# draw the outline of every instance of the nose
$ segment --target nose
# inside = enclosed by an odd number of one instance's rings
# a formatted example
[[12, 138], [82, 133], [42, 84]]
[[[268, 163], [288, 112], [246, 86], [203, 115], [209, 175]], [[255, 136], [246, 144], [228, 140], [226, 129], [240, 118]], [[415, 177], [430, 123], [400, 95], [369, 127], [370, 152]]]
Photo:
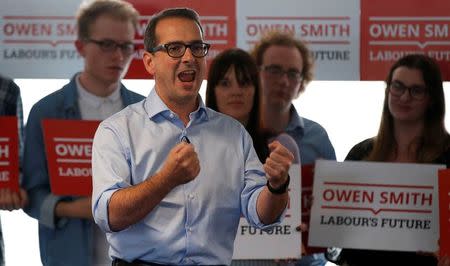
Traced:
[[119, 59], [121, 61], [123, 61], [125, 57], [124, 53], [120, 47], [118, 46], [116, 46], [116, 48], [113, 54], [114, 56], [115, 57]]
[[280, 78], [279, 76], [279, 81], [281, 84], [288, 85], [290, 82], [288, 75], [288, 74], [289, 73], [285, 72], [283, 73], [282, 74]]
[[231, 90], [232, 95], [240, 96], [244, 94], [243, 93], [245, 88], [242, 86], [240, 85], [236, 85], [232, 87]]
[[409, 100], [411, 97], [410, 89], [407, 88], [407, 90], [406, 88], [400, 97], [400, 100], [405, 101]]
[[182, 59], [183, 62], [192, 62], [194, 60], [194, 56], [192, 54], [191, 48], [189, 47], [187, 47], [183, 56]]

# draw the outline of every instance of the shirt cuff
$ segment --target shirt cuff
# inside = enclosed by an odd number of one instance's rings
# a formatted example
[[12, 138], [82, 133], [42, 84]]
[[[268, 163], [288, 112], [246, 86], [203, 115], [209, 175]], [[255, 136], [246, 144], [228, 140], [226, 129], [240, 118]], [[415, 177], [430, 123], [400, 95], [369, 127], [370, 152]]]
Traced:
[[256, 205], [257, 199], [264, 188], [264, 186], [260, 188], [259, 188], [257, 192], [253, 194], [251, 199], [252, 203], [251, 202], [252, 205], [250, 209], [249, 207], [249, 217], [252, 217], [252, 221], [249, 219], [249, 224], [257, 228], [264, 230], [272, 228], [274, 226], [281, 224], [282, 219], [285, 215], [287, 210], [287, 204], [281, 215], [272, 223], [267, 225], [262, 223], [257, 213]]
[[68, 221], [68, 218], [60, 218], [58, 219], [55, 215], [54, 211], [57, 203], [67, 197], [58, 196], [51, 194], [49, 194], [44, 200], [41, 207], [40, 213], [40, 217], [39, 222], [43, 225], [48, 227], [52, 229], [60, 228], [66, 225]]
[[112, 189], [114, 190], [110, 190], [103, 192], [101, 196], [93, 207], [93, 214], [95, 222], [103, 231], [109, 233], [114, 232], [110, 229], [109, 222], [108, 208], [110, 200], [110, 199], [113, 193], [117, 191], [119, 189]]

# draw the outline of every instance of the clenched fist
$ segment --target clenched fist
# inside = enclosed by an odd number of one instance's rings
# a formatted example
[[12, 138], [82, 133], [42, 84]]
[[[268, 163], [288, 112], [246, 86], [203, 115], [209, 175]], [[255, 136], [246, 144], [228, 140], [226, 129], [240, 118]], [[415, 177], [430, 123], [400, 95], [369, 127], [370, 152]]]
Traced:
[[273, 188], [278, 188], [286, 183], [290, 166], [293, 162], [294, 158], [293, 154], [278, 141], [274, 141], [269, 144], [270, 153], [263, 166], [267, 177], [270, 184]]
[[164, 165], [161, 171], [166, 177], [166, 182], [174, 187], [179, 185], [184, 184], [189, 182], [197, 177], [200, 171], [200, 165], [198, 157], [193, 145], [185, 142], [181, 142], [174, 147], [169, 153], [167, 157]]

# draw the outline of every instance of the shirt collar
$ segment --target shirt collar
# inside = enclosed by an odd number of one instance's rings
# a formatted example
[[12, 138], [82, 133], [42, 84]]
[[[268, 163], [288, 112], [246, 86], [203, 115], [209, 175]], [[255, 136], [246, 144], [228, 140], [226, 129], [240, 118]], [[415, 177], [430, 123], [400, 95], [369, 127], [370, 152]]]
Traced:
[[[176, 114], [172, 112], [162, 100], [156, 92], [155, 86], [153, 87], [148, 96], [145, 102], [145, 106], [144, 107], [150, 119], [153, 120], [157, 119], [157, 117], [161, 116], [167, 118], [173, 118]], [[206, 107], [201, 97], [198, 94], [199, 104], [197, 109], [190, 114], [191, 120], [196, 120], [205, 121], [209, 119], [207, 114]]]
[[120, 84], [111, 94], [106, 97], [100, 97], [93, 94], [86, 90], [82, 85], [79, 79], [80, 79], [80, 75], [79, 74], [76, 78], [77, 91], [79, 96], [79, 99], [88, 103], [88, 104], [98, 108], [106, 101], [110, 103], [114, 103], [120, 100], [120, 89], [119, 91]]
[[290, 120], [286, 129], [286, 131], [293, 132], [298, 131], [303, 132], [304, 128], [304, 121], [302, 117], [300, 116], [299, 115], [294, 105], [291, 105], [290, 114]]

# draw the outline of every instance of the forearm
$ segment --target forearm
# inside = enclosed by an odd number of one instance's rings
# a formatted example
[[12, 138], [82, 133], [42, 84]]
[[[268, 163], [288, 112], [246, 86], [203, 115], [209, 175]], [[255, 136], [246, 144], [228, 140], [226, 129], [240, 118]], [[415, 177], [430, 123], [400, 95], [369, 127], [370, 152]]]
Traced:
[[270, 224], [276, 221], [282, 213], [286, 207], [288, 202], [289, 198], [287, 191], [282, 194], [274, 194], [270, 192], [266, 186], [261, 192], [258, 197], [256, 206], [259, 219], [264, 224]]
[[140, 221], [158, 205], [169, 192], [173, 189], [174, 185], [168, 183], [166, 178], [160, 173], [157, 174], [149, 178], [141, 183], [127, 188], [121, 189], [112, 194], [108, 207], [108, 217], [110, 229], [113, 231], [120, 231]]
[[93, 219], [91, 207], [91, 198], [90, 197], [86, 198], [82, 198], [76, 199], [72, 201], [60, 201], [56, 204], [55, 209], [55, 216], [61, 218], [70, 218], [89, 219]]

